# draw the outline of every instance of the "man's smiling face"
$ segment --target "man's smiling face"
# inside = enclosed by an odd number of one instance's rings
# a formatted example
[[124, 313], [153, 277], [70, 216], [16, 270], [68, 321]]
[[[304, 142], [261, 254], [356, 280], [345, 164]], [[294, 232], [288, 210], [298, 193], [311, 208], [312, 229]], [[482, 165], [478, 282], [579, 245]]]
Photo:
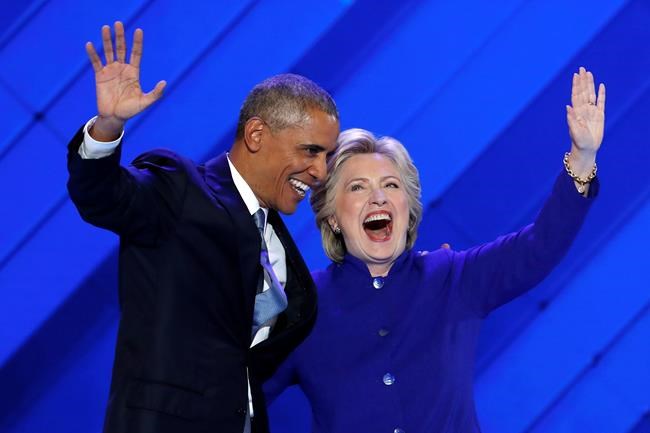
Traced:
[[294, 126], [274, 131], [267, 126], [263, 132], [263, 143], [261, 147], [263, 162], [259, 168], [259, 173], [263, 175], [257, 177], [258, 181], [252, 187], [262, 207], [273, 209], [285, 214], [291, 214], [295, 212], [298, 204], [306, 195], [307, 191], [317, 183], [324, 182], [327, 174], [326, 159], [327, 154], [334, 151], [339, 130], [339, 124], [336, 118], [318, 109], [311, 109], [308, 119], [299, 126]]

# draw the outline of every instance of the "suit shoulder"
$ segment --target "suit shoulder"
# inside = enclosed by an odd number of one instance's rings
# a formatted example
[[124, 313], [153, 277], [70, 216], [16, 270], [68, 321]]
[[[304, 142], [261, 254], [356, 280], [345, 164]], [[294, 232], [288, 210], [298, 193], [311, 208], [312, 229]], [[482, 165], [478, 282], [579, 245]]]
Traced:
[[413, 258], [415, 265], [421, 268], [429, 270], [444, 268], [448, 268], [452, 265], [456, 252], [448, 248], [440, 248], [433, 251], [422, 250], [418, 251], [413, 251]]
[[131, 164], [135, 167], [141, 169], [161, 170], [171, 172], [181, 171], [188, 172], [195, 171], [197, 164], [191, 160], [168, 149], [161, 148], [159, 149], [154, 149], [141, 154], [134, 159]]

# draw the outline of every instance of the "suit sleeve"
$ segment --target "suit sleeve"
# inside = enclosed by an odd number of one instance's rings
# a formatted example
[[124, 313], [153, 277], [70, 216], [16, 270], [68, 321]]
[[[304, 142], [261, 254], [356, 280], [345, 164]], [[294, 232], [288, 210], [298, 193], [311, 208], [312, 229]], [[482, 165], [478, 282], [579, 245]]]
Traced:
[[70, 197], [84, 220], [96, 226], [110, 230], [133, 242], [145, 245], [154, 245], [162, 241], [173, 228], [181, 214], [187, 185], [182, 160], [169, 151], [155, 151], [144, 154], [135, 159], [129, 167], [120, 166], [121, 143], [115, 152], [109, 156], [98, 159], [82, 159], [77, 152], [83, 140], [83, 127], [68, 144], [68, 167], [69, 177], [67, 186]]
[[563, 171], [557, 178], [550, 196], [546, 201], [534, 222], [518, 231], [502, 236], [491, 242], [458, 253], [450, 252], [452, 263], [452, 284], [456, 285], [461, 297], [478, 315], [485, 316], [491, 311], [537, 285], [551, 272], [570, 248], [599, 189], [598, 179], [593, 180], [589, 190], [589, 196], [585, 198], [576, 191], [572, 179]]

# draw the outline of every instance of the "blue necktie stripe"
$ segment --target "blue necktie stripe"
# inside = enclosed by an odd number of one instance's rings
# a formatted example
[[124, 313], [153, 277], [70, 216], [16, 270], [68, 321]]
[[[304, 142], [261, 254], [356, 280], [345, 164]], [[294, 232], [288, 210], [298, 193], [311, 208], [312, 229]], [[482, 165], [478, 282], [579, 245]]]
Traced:
[[269, 289], [257, 294], [255, 300], [252, 335], [254, 336], [261, 326], [286, 309], [288, 302], [283, 288], [276, 275], [270, 262], [266, 243], [264, 239], [265, 215], [263, 210], [259, 209], [253, 216], [261, 237], [261, 244], [260, 263], [264, 270], [264, 275], [268, 276], [270, 283]]

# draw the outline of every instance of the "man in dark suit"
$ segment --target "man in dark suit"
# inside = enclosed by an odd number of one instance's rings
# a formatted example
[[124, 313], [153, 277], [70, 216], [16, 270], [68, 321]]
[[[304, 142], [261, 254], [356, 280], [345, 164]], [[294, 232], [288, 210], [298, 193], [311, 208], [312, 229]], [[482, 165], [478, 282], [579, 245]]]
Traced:
[[[310, 187], [326, 178], [326, 154], [334, 150], [339, 129], [338, 114], [330, 95], [306, 78], [289, 74], [273, 77], [255, 86], [242, 106], [235, 141], [230, 151], [200, 165], [169, 151], [159, 150], [143, 154], [127, 167], [119, 166], [124, 123], [161, 97], [165, 82], [159, 82], [151, 93], [143, 93], [139, 84], [139, 65], [142, 52], [142, 30], [136, 30], [130, 59], [127, 64], [124, 31], [120, 22], [115, 24], [115, 51], [108, 25], [101, 30], [107, 64], [103, 65], [91, 43], [86, 46], [96, 77], [98, 113], [71, 140], [68, 153], [69, 193], [84, 220], [120, 235], [119, 276], [120, 325], [104, 431], [111, 433], [233, 433], [269, 431], [260, 384], [310, 331], [316, 312], [315, 288], [308, 271], [277, 211], [291, 215]], [[280, 297], [278, 311], [266, 316], [259, 300], [271, 292]]]

